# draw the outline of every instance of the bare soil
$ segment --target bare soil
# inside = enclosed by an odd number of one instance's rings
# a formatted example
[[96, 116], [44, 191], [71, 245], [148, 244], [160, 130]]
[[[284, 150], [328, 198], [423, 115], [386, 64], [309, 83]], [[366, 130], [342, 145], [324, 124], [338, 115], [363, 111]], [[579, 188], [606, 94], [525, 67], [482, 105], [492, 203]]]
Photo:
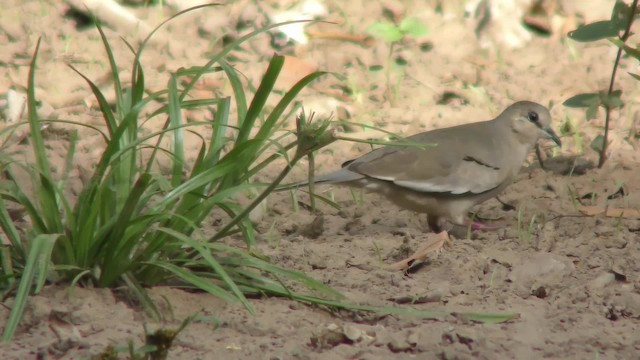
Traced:
[[[321, 206], [321, 218], [305, 210], [295, 211], [288, 194], [274, 194], [256, 225], [260, 233], [259, 249], [279, 265], [301, 270], [341, 291], [351, 301], [359, 304], [409, 306], [422, 310], [454, 312], [519, 313], [519, 319], [499, 324], [476, 323], [450, 315], [439, 321], [394, 316], [374, 317], [364, 314], [335, 313], [279, 298], [253, 299], [256, 315], [207, 295], [162, 286], [149, 290], [167, 314], [168, 321], [157, 324], [113, 290], [52, 285], [31, 299], [23, 322], [13, 342], [0, 345], [1, 359], [53, 358], [76, 359], [98, 354], [108, 346], [144, 341], [143, 323], [151, 329], [177, 327], [184, 318], [196, 312], [213, 320], [193, 322], [178, 337], [170, 352], [171, 359], [473, 359], [635, 359], [640, 353], [640, 195], [638, 138], [639, 84], [626, 73], [638, 72], [635, 60], [624, 59], [618, 80], [626, 106], [612, 113], [612, 141], [609, 161], [601, 170], [592, 167], [597, 158], [588, 145], [602, 130], [604, 114], [586, 122], [584, 111], [564, 107], [560, 104], [572, 95], [607, 88], [616, 49], [605, 41], [591, 44], [572, 43], [563, 35], [574, 26], [578, 9], [557, 10], [547, 18], [552, 24], [550, 37], [527, 32], [532, 38], [515, 48], [500, 42], [501, 31], [489, 28], [480, 39], [473, 33], [478, 21], [465, 15], [462, 2], [454, 1], [441, 12], [435, 11], [437, 1], [354, 1], [326, 1], [328, 23], [307, 25], [309, 32], [366, 35], [367, 28], [387, 13], [417, 17], [430, 28], [426, 37], [404, 39], [393, 54], [406, 62], [405, 67], [391, 69], [389, 85], [383, 71], [369, 71], [372, 65], [387, 65], [388, 44], [378, 39], [363, 43], [315, 36], [309, 42], [275, 49], [269, 35], [261, 35], [233, 53], [233, 63], [255, 86], [274, 51], [289, 56], [279, 88], [285, 89], [312, 68], [331, 72], [300, 96], [307, 110], [408, 135], [425, 130], [492, 118], [515, 100], [530, 100], [553, 106], [554, 127], [563, 134], [561, 150], [543, 141], [548, 168], [541, 169], [533, 153], [516, 182], [499, 198], [511, 207], [492, 199], [475, 209], [480, 218], [494, 219], [505, 225], [503, 229], [454, 240], [455, 244], [407, 275], [385, 269], [385, 265], [405, 256], [435, 234], [424, 231], [424, 219], [413, 213], [400, 210], [375, 195], [355, 196], [344, 188], [323, 189], [342, 205], [341, 211]], [[84, 24], [64, 1], [4, 0], [0, 17], [0, 94], [26, 84], [29, 60], [39, 36], [43, 39], [36, 80], [45, 116], [101, 126], [101, 117], [86, 83], [64, 64], [70, 63], [96, 82], [108, 75], [108, 62], [96, 28]], [[237, 1], [187, 14], [168, 24], [145, 50], [142, 61], [150, 89], [166, 87], [170, 71], [206, 63], [207, 57], [221, 48], [223, 36], [237, 36], [239, 22], [259, 26], [266, 23], [265, 15], [283, 11], [289, 1]], [[70, 197], [81, 186], [81, 175], [92, 167], [104, 145], [95, 131], [81, 129]], [[328, 171], [368, 150], [365, 145], [340, 141], [317, 155], [317, 172]], [[52, 162], [61, 168], [68, 148], [67, 134], [72, 125], [52, 124], [47, 141]], [[107, 31], [125, 76], [132, 57], [120, 36], [135, 44], [141, 34], [109, 27]], [[128, 8], [153, 27], [175, 12], [170, 7]], [[204, 96], [229, 93], [229, 87], [222, 77], [210, 76], [199, 89]], [[609, 6], [584, 16], [590, 21], [608, 18]], [[28, 142], [16, 142], [12, 149], [30, 159]], [[301, 164], [288, 181], [305, 178], [307, 164]], [[0, 327], [7, 319], [11, 302], [0, 308]], [[404, 298], [420, 300], [411, 305], [397, 303]], [[206, 118], [207, 113], [191, 113], [192, 119]], [[193, 140], [192, 158], [200, 144]], [[450, 102], [445, 94], [456, 94]]]

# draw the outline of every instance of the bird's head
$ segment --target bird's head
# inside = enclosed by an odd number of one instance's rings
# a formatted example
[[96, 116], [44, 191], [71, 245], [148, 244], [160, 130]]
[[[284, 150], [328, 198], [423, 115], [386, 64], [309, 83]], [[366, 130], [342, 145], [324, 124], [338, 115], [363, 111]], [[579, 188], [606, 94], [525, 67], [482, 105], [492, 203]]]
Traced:
[[537, 103], [526, 101], [521, 101], [515, 103], [504, 110], [500, 117], [510, 122], [511, 127], [518, 139], [524, 143], [533, 145], [539, 138], [547, 138], [552, 140], [559, 146], [561, 146], [561, 141], [551, 127], [551, 116], [549, 110], [545, 107]]

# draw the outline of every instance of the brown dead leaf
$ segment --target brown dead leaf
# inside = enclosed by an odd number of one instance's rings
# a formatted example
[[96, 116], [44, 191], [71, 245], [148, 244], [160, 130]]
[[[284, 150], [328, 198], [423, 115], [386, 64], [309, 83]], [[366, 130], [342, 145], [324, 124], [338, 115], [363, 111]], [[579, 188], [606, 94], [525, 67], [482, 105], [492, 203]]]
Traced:
[[433, 254], [437, 254], [441, 252], [445, 245], [449, 245], [451, 241], [447, 232], [444, 231], [438, 234], [437, 234], [435, 238], [431, 239], [427, 242], [412, 255], [407, 258], [390, 265], [389, 264], [389, 268], [393, 270], [401, 270], [405, 271], [412, 267], [415, 262], [424, 260]]
[[638, 209], [628, 208], [605, 208], [597, 206], [578, 206], [578, 210], [583, 214], [588, 216], [592, 216], [603, 215], [607, 217], [621, 218], [630, 219], [640, 219], [640, 212]]

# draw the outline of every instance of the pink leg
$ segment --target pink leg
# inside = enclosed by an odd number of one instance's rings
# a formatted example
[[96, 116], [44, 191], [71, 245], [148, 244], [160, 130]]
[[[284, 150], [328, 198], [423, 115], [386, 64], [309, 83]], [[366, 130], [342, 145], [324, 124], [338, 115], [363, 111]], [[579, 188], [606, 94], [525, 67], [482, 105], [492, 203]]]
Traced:
[[[501, 229], [505, 227], [505, 225], [501, 224], [486, 224], [479, 222], [474, 222], [476, 221], [472, 222], [471, 222], [470, 226], [473, 231], [479, 231], [477, 230], [484, 231], [493, 231]], [[469, 222], [467, 221], [465, 225], [469, 226]]]

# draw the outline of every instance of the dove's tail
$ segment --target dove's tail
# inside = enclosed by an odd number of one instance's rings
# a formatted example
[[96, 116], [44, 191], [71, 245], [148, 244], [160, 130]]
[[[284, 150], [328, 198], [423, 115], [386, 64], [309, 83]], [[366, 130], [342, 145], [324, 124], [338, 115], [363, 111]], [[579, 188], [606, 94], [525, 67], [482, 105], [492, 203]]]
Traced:
[[[327, 174], [316, 177], [313, 180], [314, 184], [318, 185], [329, 184], [334, 184], [345, 183], [354, 181], [359, 180], [365, 177], [361, 174], [356, 173], [345, 168], [328, 174]], [[309, 184], [309, 181], [302, 181], [294, 183], [287, 184], [277, 187], [276, 191], [290, 190], [306, 186]]]

